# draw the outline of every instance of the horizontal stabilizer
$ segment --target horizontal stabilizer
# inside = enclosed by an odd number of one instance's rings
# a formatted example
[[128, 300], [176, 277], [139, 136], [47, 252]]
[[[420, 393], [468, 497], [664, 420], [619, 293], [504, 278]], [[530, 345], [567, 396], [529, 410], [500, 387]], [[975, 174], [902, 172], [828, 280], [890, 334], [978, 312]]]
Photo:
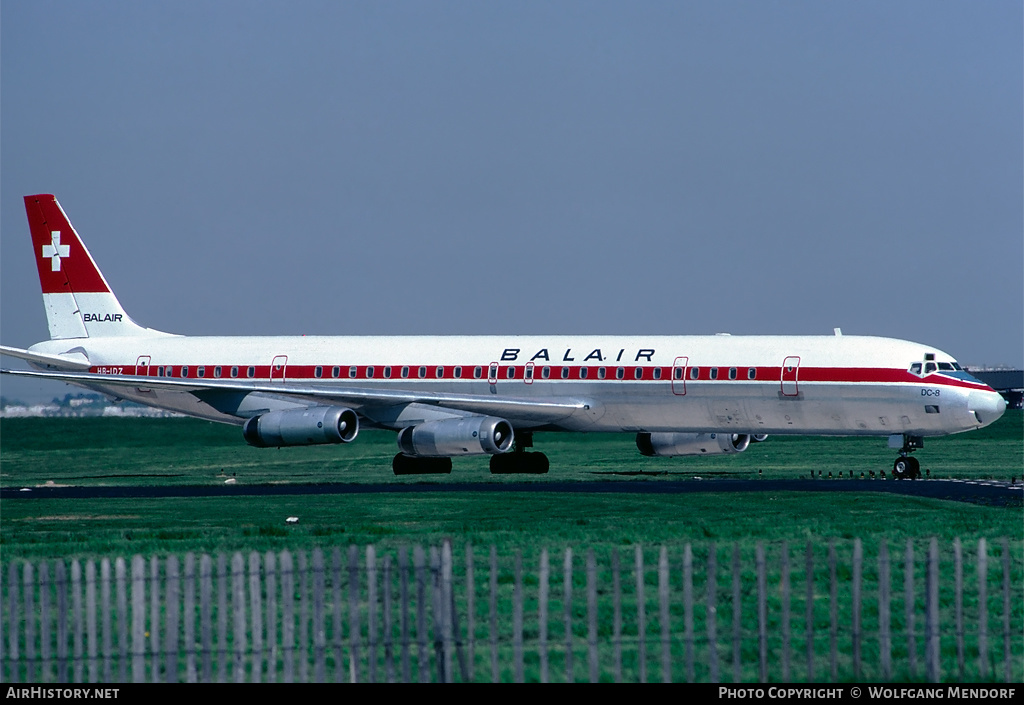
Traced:
[[64, 370], [85, 371], [89, 370], [90, 364], [85, 355], [79, 352], [62, 355], [53, 355], [33, 352], [7, 346], [0, 346], [0, 354], [25, 360], [38, 365], [44, 365], [52, 368]]

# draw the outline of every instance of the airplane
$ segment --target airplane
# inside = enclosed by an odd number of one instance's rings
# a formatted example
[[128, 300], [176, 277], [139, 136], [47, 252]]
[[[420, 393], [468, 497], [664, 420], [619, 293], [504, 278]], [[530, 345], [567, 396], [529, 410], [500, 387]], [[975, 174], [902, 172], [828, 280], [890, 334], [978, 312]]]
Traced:
[[243, 439], [256, 448], [353, 443], [361, 427], [396, 430], [398, 451], [391, 465], [395, 475], [451, 473], [453, 457], [489, 455], [491, 473], [546, 474], [550, 465], [544, 453], [530, 452], [535, 432], [617, 432], [634, 434], [642, 455], [663, 457], [737, 453], [772, 434], [888, 437], [889, 446], [899, 451], [892, 470], [896, 478], [919, 478], [919, 461], [910, 455], [928, 438], [985, 427], [1001, 417], [1007, 405], [998, 393], [966, 372], [950, 355], [930, 346], [896, 339], [842, 335], [838, 328], [832, 336], [386, 336], [216, 337], [175, 335], [143, 327], [128, 316], [53, 194], [24, 197], [51, 339], [23, 349], [0, 345], [0, 353], [27, 361], [33, 370], [2, 369], [3, 374], [62, 381], [152, 407], [241, 426]]

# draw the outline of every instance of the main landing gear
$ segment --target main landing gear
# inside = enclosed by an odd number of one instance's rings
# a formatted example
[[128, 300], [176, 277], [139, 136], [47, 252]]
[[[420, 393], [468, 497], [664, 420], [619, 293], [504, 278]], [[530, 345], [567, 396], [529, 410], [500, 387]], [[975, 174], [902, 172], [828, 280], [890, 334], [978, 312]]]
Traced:
[[[920, 464], [918, 460], [910, 456], [911, 451], [923, 448], [923, 437], [902, 435], [902, 446], [899, 451], [900, 455], [895, 461], [893, 467], [893, 475], [895, 479], [920, 479]], [[900, 436], [892, 436], [890, 440], [890, 446], [895, 448], [894, 438], [898, 444]]]
[[[546, 474], [549, 469], [549, 460], [542, 452], [526, 452], [525, 448], [532, 447], [532, 434], [525, 432], [516, 433], [514, 449], [508, 452], [490, 456], [490, 470], [492, 474]], [[395, 476], [438, 474], [450, 474], [452, 470], [452, 461], [450, 457], [438, 457], [416, 456], [399, 453], [394, 457], [392, 465]]]
[[546, 474], [549, 469], [549, 460], [543, 453], [535, 452], [526, 452], [524, 448], [533, 447], [532, 433], [526, 432], [516, 432], [515, 443], [512, 452], [492, 455], [490, 459], [490, 470], [492, 474]]

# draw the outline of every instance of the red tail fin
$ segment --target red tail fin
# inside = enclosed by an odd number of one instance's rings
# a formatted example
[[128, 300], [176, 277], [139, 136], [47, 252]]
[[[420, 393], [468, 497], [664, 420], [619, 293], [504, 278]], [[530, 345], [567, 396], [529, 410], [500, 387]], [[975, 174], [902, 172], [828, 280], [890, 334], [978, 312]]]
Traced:
[[109, 293], [110, 289], [95, 263], [54, 196], [49, 193], [24, 197], [43, 294], [70, 293]]

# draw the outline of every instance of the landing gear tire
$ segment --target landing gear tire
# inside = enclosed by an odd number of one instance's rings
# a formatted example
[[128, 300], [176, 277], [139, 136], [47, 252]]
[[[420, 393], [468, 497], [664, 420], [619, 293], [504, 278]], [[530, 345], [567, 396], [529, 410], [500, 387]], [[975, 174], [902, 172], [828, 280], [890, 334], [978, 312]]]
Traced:
[[450, 474], [452, 470], [452, 462], [450, 457], [430, 457], [410, 456], [400, 452], [394, 458], [392, 463], [393, 471], [396, 476], [409, 475], [436, 474]]
[[893, 474], [896, 479], [916, 479], [920, 477], [920, 468], [918, 459], [909, 456], [896, 458], [893, 468]]
[[490, 473], [495, 474], [546, 474], [549, 469], [549, 461], [544, 453], [516, 451], [516, 452], [492, 455], [490, 459]]

